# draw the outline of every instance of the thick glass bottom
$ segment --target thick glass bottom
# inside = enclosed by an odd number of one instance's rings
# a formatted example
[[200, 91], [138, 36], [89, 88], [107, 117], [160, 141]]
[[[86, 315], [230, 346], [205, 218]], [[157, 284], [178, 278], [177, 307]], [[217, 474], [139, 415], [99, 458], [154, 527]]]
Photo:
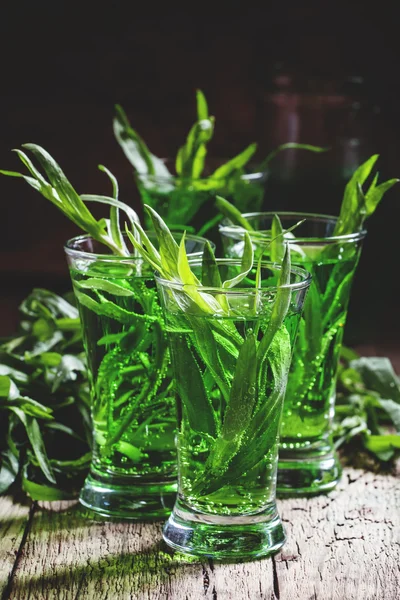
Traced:
[[221, 516], [198, 513], [187, 509], [177, 501], [173, 511], [163, 529], [163, 537], [166, 543], [175, 550], [188, 554], [198, 556], [204, 556], [217, 560], [233, 561], [246, 559], [250, 560], [277, 552], [283, 545], [286, 539], [283, 527], [275, 504], [259, 514], [242, 516]]
[[288, 496], [314, 495], [328, 492], [335, 488], [341, 476], [341, 465], [335, 452], [331, 450], [329, 453], [323, 455], [319, 454], [308, 453], [304, 451], [300, 453], [280, 451], [278, 466], [277, 481], [277, 496], [281, 497]]
[[171, 513], [176, 497], [177, 483], [172, 481], [144, 483], [139, 479], [114, 477], [108, 475], [104, 476], [92, 471], [86, 479], [79, 498], [80, 503], [85, 507], [105, 517], [139, 521], [150, 521], [164, 518]]

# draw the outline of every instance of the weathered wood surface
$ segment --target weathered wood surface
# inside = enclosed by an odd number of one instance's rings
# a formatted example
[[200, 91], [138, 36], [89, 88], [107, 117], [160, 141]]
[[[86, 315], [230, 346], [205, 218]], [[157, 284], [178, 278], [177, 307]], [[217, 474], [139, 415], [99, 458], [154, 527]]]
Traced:
[[75, 503], [58, 503], [35, 505], [31, 509], [12, 504], [9, 499], [0, 499], [0, 552], [2, 600], [48, 600], [109, 600], [193, 600], [204, 598], [208, 600], [312, 600], [400, 600], [400, 472], [395, 475], [376, 474], [354, 469], [345, 469], [342, 481], [336, 490], [323, 497], [279, 500], [279, 507], [287, 532], [288, 540], [282, 552], [273, 558], [238, 564], [218, 564], [179, 557], [168, 551], [161, 540], [161, 524], [139, 524], [95, 522], [85, 518]]

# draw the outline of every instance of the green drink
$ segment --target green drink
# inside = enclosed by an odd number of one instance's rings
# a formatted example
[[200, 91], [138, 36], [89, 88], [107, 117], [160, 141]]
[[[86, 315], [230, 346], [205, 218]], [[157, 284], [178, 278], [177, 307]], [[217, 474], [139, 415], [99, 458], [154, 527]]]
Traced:
[[[226, 280], [234, 281], [243, 266], [240, 261], [217, 259], [215, 265], [219, 279], [226, 281], [219, 288], [186, 286], [156, 277], [164, 310], [177, 396], [178, 428], [177, 438], [179, 479], [177, 500], [173, 511], [164, 528], [164, 539], [171, 547], [188, 553], [216, 558], [250, 558], [269, 554], [282, 547], [285, 537], [276, 506], [275, 493], [279, 432], [283, 400], [292, 351], [305, 294], [310, 282], [308, 272], [295, 268], [289, 272], [289, 282], [282, 288], [277, 286], [281, 270], [265, 263], [258, 269], [251, 269], [238, 287], [228, 288]], [[190, 260], [191, 270], [201, 277], [197, 262]]]
[[[292, 263], [303, 267], [311, 273], [313, 278], [300, 324], [289, 375], [282, 418], [277, 490], [279, 494], [301, 494], [325, 491], [334, 488], [340, 476], [340, 466], [334, 450], [332, 437], [337, 367], [353, 277], [358, 261], [365, 232], [333, 237], [337, 218], [328, 216], [297, 213], [277, 213], [285, 231], [302, 219], [307, 220], [295, 230], [296, 238], [292, 233], [285, 236], [290, 248]], [[249, 234], [258, 251], [268, 256], [271, 247], [265, 243], [271, 239], [273, 212], [244, 215], [256, 232]], [[225, 224], [221, 228], [225, 250], [228, 256], [237, 256], [241, 254], [243, 245], [239, 228]]]
[[[90, 473], [81, 492], [80, 501], [83, 505], [104, 515], [136, 519], [153, 518], [165, 515], [176, 494], [176, 453], [174, 441], [176, 422], [169, 354], [166, 340], [164, 322], [151, 267], [138, 257], [120, 257], [103, 253], [107, 250], [88, 236], [80, 236], [69, 241], [65, 247], [75, 294], [81, 320], [92, 400], [93, 453]], [[204, 245], [204, 239], [193, 236], [186, 240], [187, 252], [199, 252]]]

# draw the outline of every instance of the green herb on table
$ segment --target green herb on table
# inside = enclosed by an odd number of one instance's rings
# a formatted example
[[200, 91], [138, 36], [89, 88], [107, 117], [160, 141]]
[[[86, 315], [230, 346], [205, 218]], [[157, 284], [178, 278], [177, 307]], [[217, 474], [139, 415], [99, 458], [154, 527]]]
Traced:
[[[30, 357], [24, 361], [32, 367], [45, 365], [44, 382], [50, 381], [54, 392], [62, 379], [74, 374], [79, 365], [81, 371], [87, 369], [87, 376], [91, 384], [91, 405], [93, 428], [93, 460], [98, 471], [125, 476], [153, 478], [154, 485], [159, 481], [175, 480], [175, 460], [174, 437], [175, 415], [167, 347], [162, 316], [151, 271], [135, 253], [120, 225], [120, 213], [125, 213], [125, 226], [130, 227], [132, 239], [137, 234], [132, 224], [139, 219], [131, 208], [118, 200], [118, 185], [114, 176], [104, 167], [99, 167], [110, 178], [113, 196], [79, 195], [54, 159], [42, 147], [26, 143], [25, 147], [37, 159], [47, 178], [39, 172], [23, 151], [17, 150], [19, 158], [29, 171], [29, 175], [0, 170], [5, 175], [22, 178], [56, 206], [91, 238], [91, 248], [99, 241], [97, 253], [83, 251], [75, 262], [70, 258], [70, 271], [82, 326], [87, 362], [86, 368], [76, 357], [54, 353], [53, 346], [65, 341], [45, 305], [42, 319], [37, 319], [32, 326], [33, 335], [37, 337], [34, 348], [39, 357]], [[4, 459], [4, 489], [17, 469], [22, 475], [24, 489], [33, 497], [60, 497], [64, 488], [53, 464], [47, 456], [42, 430], [51, 429], [54, 418], [51, 407], [41, 405], [42, 397], [38, 395], [26, 399], [18, 380], [12, 383], [5, 371], [1, 389], [11, 429], [5, 439], [9, 440]], [[25, 428], [28, 448], [20, 463], [20, 453], [12, 435], [17, 417]], [[96, 220], [86, 205], [91, 202], [101, 203], [109, 208], [109, 217]], [[78, 311], [74, 307], [74, 313], [78, 327]], [[7, 346], [8, 350], [16, 343], [12, 341]], [[36, 422], [40, 416], [42, 427]], [[38, 467], [31, 474], [32, 465]]]
[[400, 455], [400, 382], [389, 359], [384, 357], [361, 357], [347, 348], [342, 348], [341, 362], [339, 368], [337, 382], [337, 392], [334, 433], [336, 448], [341, 450], [345, 458], [351, 452], [355, 453], [365, 449], [380, 461], [386, 462]]
[[22, 318], [19, 334], [1, 342], [0, 349], [0, 419], [1, 443], [0, 494], [12, 490], [16, 492], [21, 488], [34, 499], [51, 500], [72, 497], [77, 494], [89, 467], [91, 456], [90, 400], [78, 313], [73, 301], [42, 289], [35, 289], [22, 303], [20, 307]]

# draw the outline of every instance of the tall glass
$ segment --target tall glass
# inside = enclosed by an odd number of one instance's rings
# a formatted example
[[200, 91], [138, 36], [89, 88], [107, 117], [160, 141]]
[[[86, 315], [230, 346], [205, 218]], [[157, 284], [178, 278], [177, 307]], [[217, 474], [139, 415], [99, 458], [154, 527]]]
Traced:
[[[122, 257], [107, 253], [107, 248], [87, 235], [82, 235], [67, 241], [65, 250], [81, 321], [91, 394], [93, 441], [91, 469], [80, 495], [81, 504], [103, 515], [141, 520], [165, 516], [171, 508], [177, 489], [176, 481], [177, 475], [175, 441], [176, 417], [169, 355], [163, 318], [152, 271], [141, 259], [134, 256]], [[197, 236], [188, 236], [186, 243], [187, 252], [195, 256], [201, 253], [206, 240]], [[148, 234], [156, 244], [154, 233]]]
[[[331, 216], [302, 213], [278, 213], [285, 230], [303, 219], [307, 220], [291, 234], [287, 234], [286, 239], [291, 250], [292, 263], [306, 268], [312, 275], [312, 281], [300, 325], [289, 375], [282, 420], [277, 489], [279, 495], [318, 493], [334, 488], [340, 477], [341, 470], [332, 440], [337, 368], [353, 278], [360, 254], [365, 231], [343, 236], [332, 236], [337, 219]], [[256, 249], [267, 257], [270, 251], [271, 227], [274, 212], [266, 213], [250, 213], [245, 215], [256, 232], [250, 234]], [[224, 221], [220, 228], [226, 256], [236, 257], [241, 255], [243, 247], [243, 230]]]
[[[178, 423], [177, 443], [178, 451], [178, 496], [172, 513], [164, 527], [163, 534], [165, 540], [172, 548], [191, 554], [209, 556], [217, 559], [250, 558], [270, 554], [284, 545], [285, 537], [276, 505], [275, 493], [279, 430], [284, 395], [293, 346], [305, 294], [310, 282], [309, 274], [302, 269], [292, 269], [290, 285], [276, 289], [280, 268], [264, 262], [261, 271], [262, 285], [255, 283], [255, 269], [237, 289], [184, 286], [156, 277], [165, 316], [176, 388]], [[237, 276], [240, 269], [240, 261], [216, 259], [223, 280]], [[278, 324], [271, 314], [275, 302], [288, 308], [286, 315]], [[211, 311], [205, 311], [200, 302], [211, 304]], [[202, 269], [195, 261], [191, 261], [192, 268]]]
[[[136, 181], [143, 204], [147, 204], [156, 210], [171, 228], [175, 226], [192, 225], [197, 232], [204, 224], [204, 212], [211, 218], [217, 214], [214, 207], [216, 195], [222, 195], [232, 202], [242, 212], [252, 209], [261, 210], [267, 173], [255, 170], [244, 171], [239, 174], [237, 173], [228, 177], [218, 177], [210, 176], [197, 179], [184, 178], [177, 176], [163, 177], [147, 174], [135, 174]], [[146, 221], [148, 217], [144, 215], [146, 226], [151, 227], [150, 223]], [[201, 219], [199, 214], [200, 208], [202, 213]]]

